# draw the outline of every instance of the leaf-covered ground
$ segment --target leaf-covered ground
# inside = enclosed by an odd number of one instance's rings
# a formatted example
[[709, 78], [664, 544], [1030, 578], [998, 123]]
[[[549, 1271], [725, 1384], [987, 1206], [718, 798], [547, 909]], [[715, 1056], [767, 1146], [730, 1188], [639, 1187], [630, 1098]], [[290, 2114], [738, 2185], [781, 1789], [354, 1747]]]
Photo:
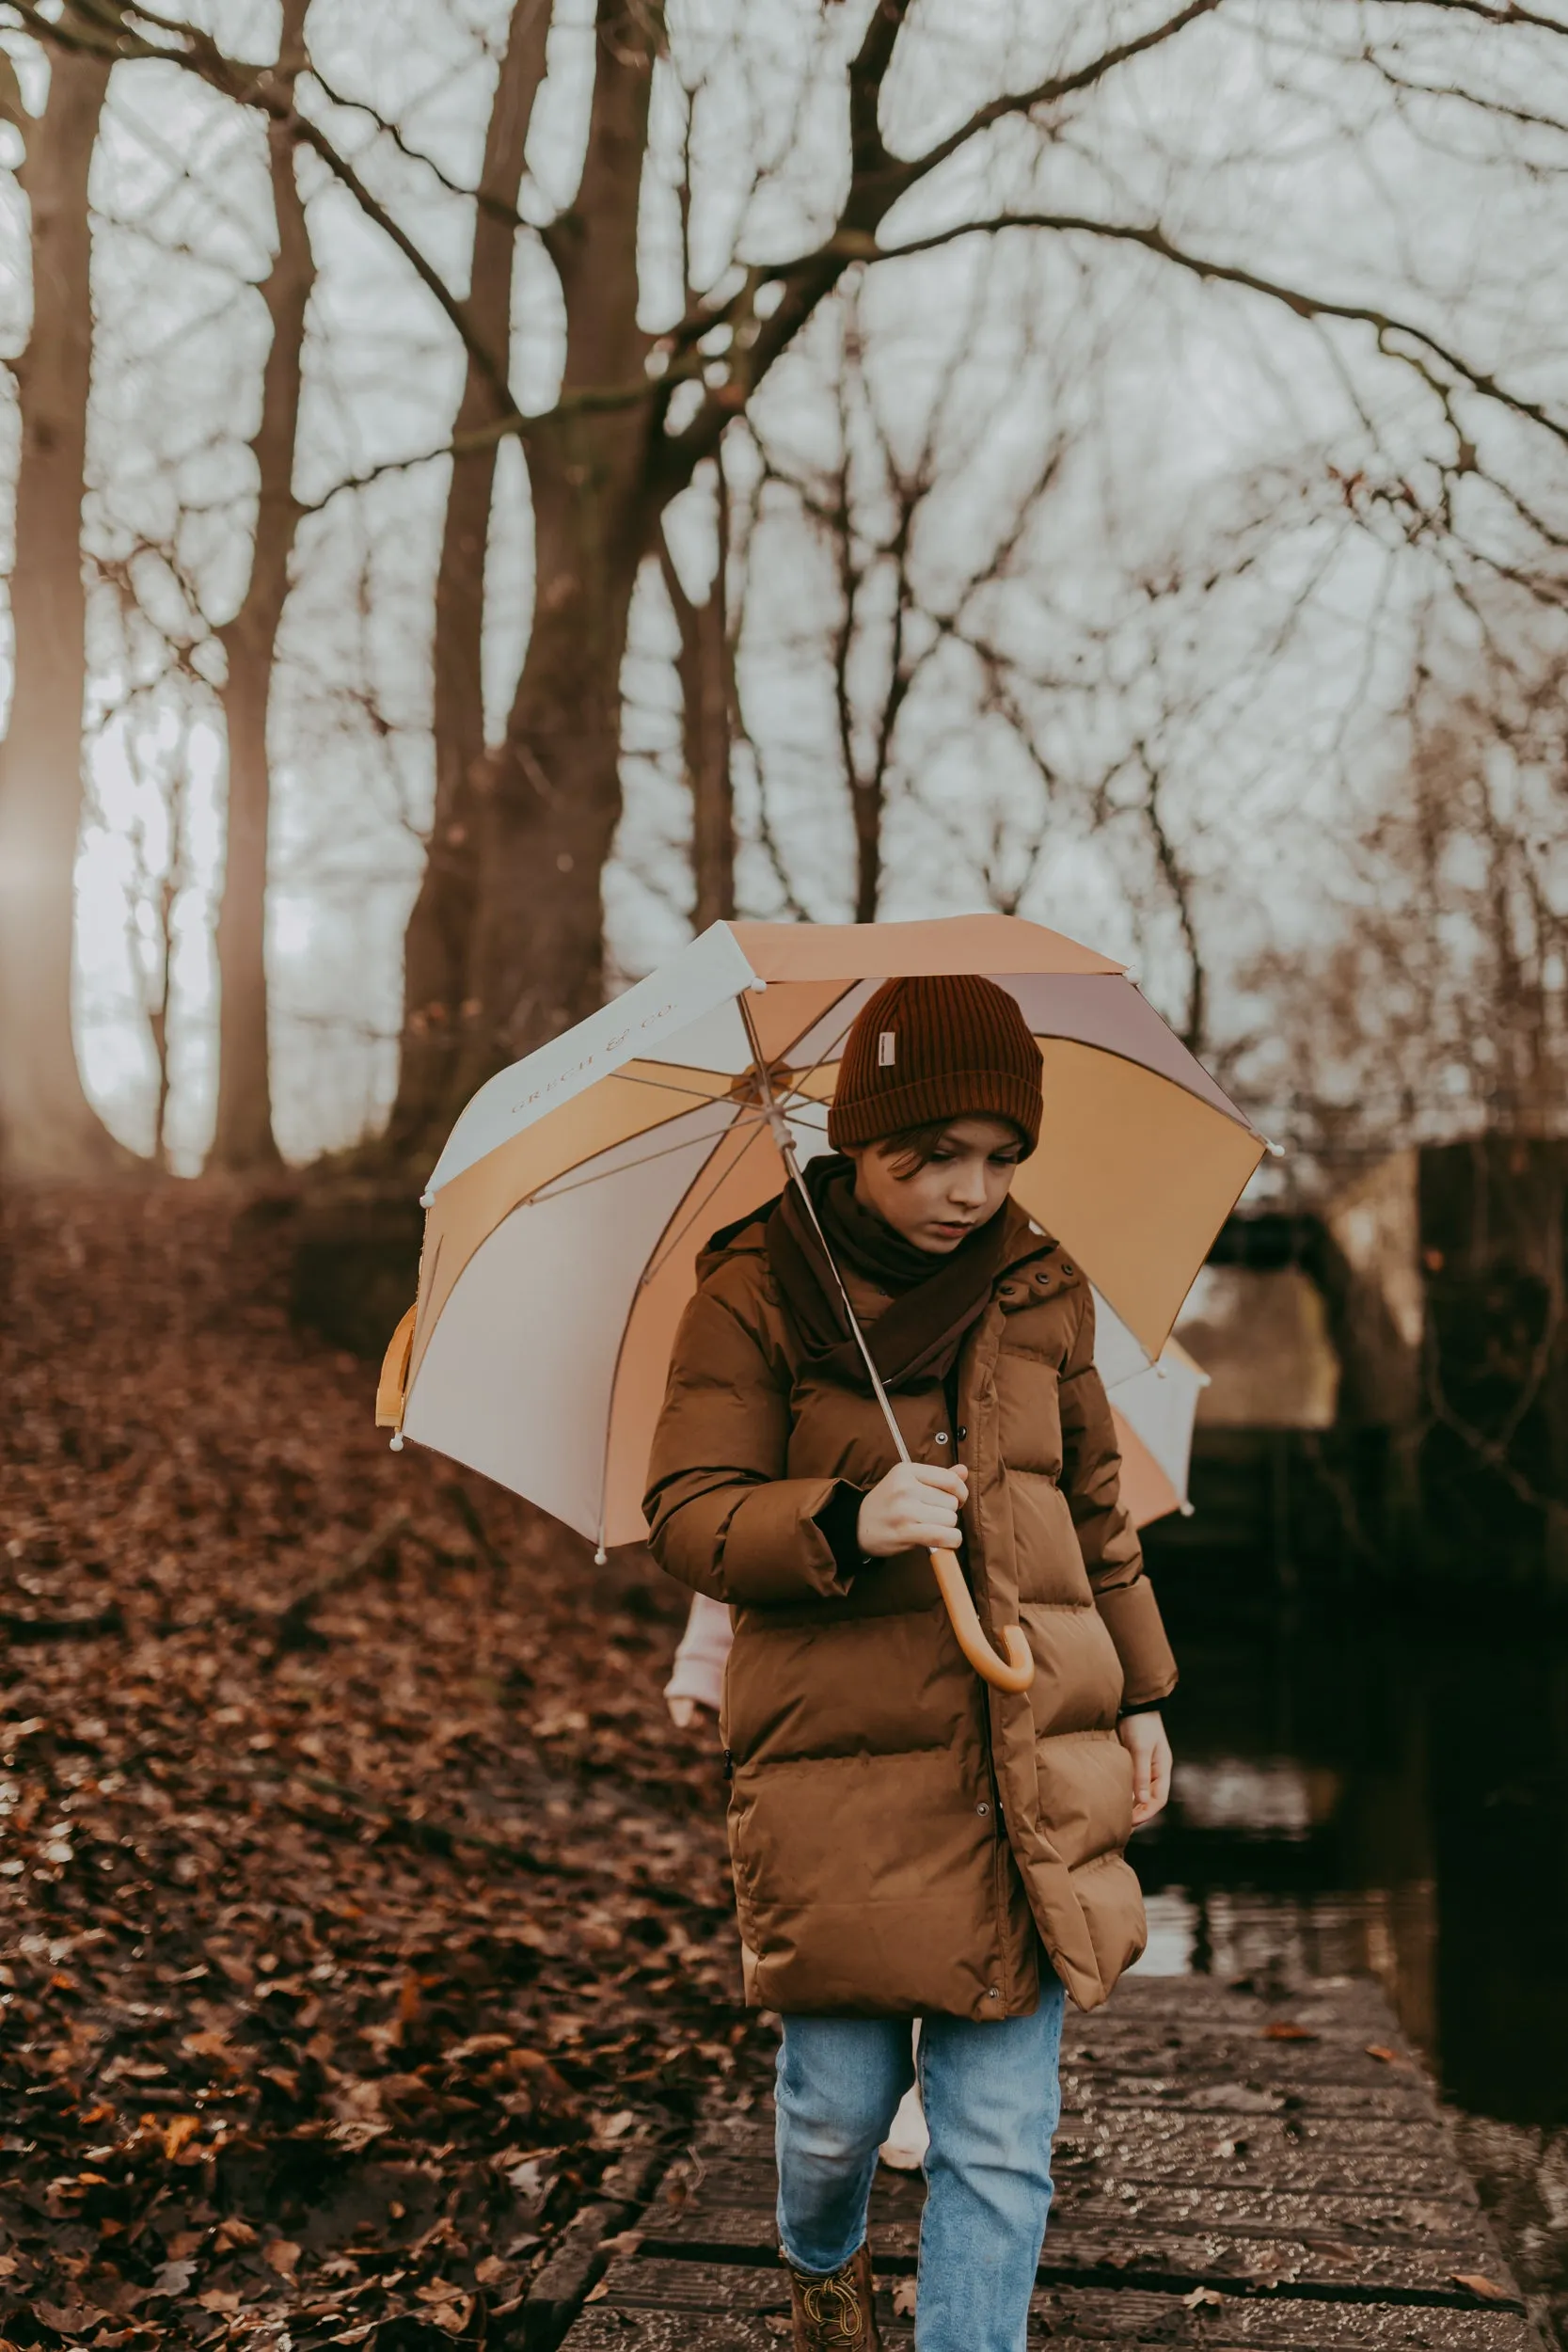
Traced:
[[15, 2345], [393, 2347], [520, 2341], [520, 2300], [575, 2212], [767, 2055], [767, 2032], [741, 2010], [712, 1731], [673, 1732], [658, 1694], [685, 1608], [639, 1554], [595, 1571], [586, 1548], [493, 1487], [414, 1449], [394, 1456], [372, 1423], [372, 1371], [288, 1326], [286, 1227], [234, 1193], [184, 1184], [0, 1202], [0, 2338]]

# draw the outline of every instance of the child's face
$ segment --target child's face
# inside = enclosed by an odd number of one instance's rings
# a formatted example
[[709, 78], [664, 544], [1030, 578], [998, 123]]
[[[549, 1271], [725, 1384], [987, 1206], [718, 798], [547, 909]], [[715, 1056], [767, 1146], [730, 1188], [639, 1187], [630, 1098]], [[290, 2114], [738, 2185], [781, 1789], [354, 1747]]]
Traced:
[[879, 1143], [856, 1149], [856, 1198], [912, 1245], [934, 1255], [947, 1255], [1000, 1208], [1009, 1190], [1023, 1149], [1017, 1131], [1010, 1123], [985, 1116], [954, 1120], [944, 1130], [930, 1159], [911, 1168], [908, 1155], [895, 1145]]

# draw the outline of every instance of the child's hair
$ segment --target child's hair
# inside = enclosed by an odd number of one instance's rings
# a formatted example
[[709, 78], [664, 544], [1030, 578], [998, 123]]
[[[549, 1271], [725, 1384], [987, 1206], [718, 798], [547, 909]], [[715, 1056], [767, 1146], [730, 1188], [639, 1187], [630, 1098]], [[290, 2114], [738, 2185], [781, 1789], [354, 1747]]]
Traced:
[[[908, 1178], [931, 1162], [943, 1137], [956, 1121], [953, 1118], [944, 1118], [910, 1126], [879, 1139], [874, 1147], [888, 1160], [895, 1176]], [[1001, 1122], [1012, 1128], [1022, 1150], [1027, 1152], [1031, 1140], [1015, 1120], [1007, 1120]]]

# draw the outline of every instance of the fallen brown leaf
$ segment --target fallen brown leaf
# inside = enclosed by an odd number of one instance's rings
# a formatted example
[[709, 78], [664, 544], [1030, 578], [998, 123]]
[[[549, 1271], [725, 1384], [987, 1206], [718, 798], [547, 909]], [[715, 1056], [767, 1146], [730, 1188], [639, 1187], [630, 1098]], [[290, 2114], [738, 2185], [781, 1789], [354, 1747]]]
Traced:
[[1180, 2298], [1184, 2308], [1194, 2310], [1209, 2306], [1221, 2306], [1226, 2298], [1217, 2292], [1204, 2285], [1199, 2285]]
[[911, 2317], [916, 2316], [916, 2280], [910, 2278], [900, 2278], [895, 2282], [892, 2296], [893, 2311], [896, 2315]]
[[1451, 2277], [1455, 2282], [1483, 2301], [1492, 2302], [1512, 2302], [1516, 2299], [1511, 2290], [1482, 2273], [1452, 2273]]
[[201, 2132], [201, 2118], [192, 2114], [182, 2114], [172, 2118], [163, 2132], [163, 2145], [166, 2158], [172, 2162], [186, 2145]]
[[297, 2265], [302, 2249], [298, 2243], [279, 2238], [268, 2242], [262, 2249], [262, 2258], [270, 2267], [283, 2277], [292, 2278]]
[[1398, 2064], [1400, 2060], [1398, 2055], [1394, 2050], [1381, 2043], [1371, 2043], [1365, 2046], [1365, 2054], [1381, 2062], [1387, 2064]]
[[1261, 2038], [1280, 2042], [1315, 2042], [1322, 2037], [1314, 2030], [1291, 2021], [1277, 2021], [1267, 2024], [1261, 2030]]
[[459, 2336], [467, 2329], [474, 2309], [474, 2299], [446, 2280], [419, 2285], [415, 2290], [416, 2296], [424, 2306], [431, 2321], [450, 2335]]
[[[712, 2093], [734, 2094], [773, 2053], [769, 2029], [740, 2007], [719, 1754], [710, 1729], [673, 1734], [660, 1694], [684, 1611], [678, 1592], [633, 1554], [594, 1579], [578, 1546], [515, 1499], [436, 1459], [390, 1455], [370, 1422], [366, 1369], [289, 1326], [292, 1210], [247, 1227], [245, 1196], [186, 1184], [139, 1192], [0, 1193], [0, 1344], [8, 1390], [0, 1433], [0, 1613], [103, 1627], [102, 1639], [34, 1638], [8, 1654], [0, 1752], [22, 1787], [13, 1820], [60, 1851], [56, 1876], [6, 1871], [8, 2030], [0, 2052], [0, 2114], [28, 2116], [28, 2145], [7, 2165], [39, 2228], [5, 2306], [71, 2314], [76, 2333], [217, 2348], [224, 2320], [283, 2295], [271, 2249], [289, 2242], [268, 2185], [329, 2154], [333, 2189], [312, 2215], [310, 2340], [365, 2344], [408, 2311], [447, 2334], [466, 2297], [416, 2298], [420, 2285], [495, 2246], [505, 2274], [478, 2283], [499, 2300], [599, 2189], [608, 2157], [686, 2129]], [[145, 2328], [119, 2295], [157, 2276], [166, 2297]], [[87, 2247], [105, 2299], [78, 2304]], [[288, 1411], [235, 1409], [235, 1399], [288, 1398]], [[423, 2242], [445, 2211], [452, 2239]]]

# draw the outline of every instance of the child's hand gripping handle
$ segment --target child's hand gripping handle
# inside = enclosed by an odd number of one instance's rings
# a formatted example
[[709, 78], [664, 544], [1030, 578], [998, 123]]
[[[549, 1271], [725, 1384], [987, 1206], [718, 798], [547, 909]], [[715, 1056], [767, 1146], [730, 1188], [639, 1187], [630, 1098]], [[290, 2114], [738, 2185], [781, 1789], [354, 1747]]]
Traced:
[[1015, 1693], [1028, 1690], [1035, 1677], [1035, 1662], [1022, 1630], [1015, 1626], [1004, 1631], [1006, 1659], [999, 1659], [982, 1629], [958, 1556], [959, 1512], [968, 1496], [968, 1474], [961, 1463], [946, 1469], [905, 1459], [892, 1469], [863, 1501], [858, 1521], [858, 1540], [868, 1556], [890, 1556], [917, 1545], [927, 1548], [958, 1645], [974, 1669], [994, 1687]]

